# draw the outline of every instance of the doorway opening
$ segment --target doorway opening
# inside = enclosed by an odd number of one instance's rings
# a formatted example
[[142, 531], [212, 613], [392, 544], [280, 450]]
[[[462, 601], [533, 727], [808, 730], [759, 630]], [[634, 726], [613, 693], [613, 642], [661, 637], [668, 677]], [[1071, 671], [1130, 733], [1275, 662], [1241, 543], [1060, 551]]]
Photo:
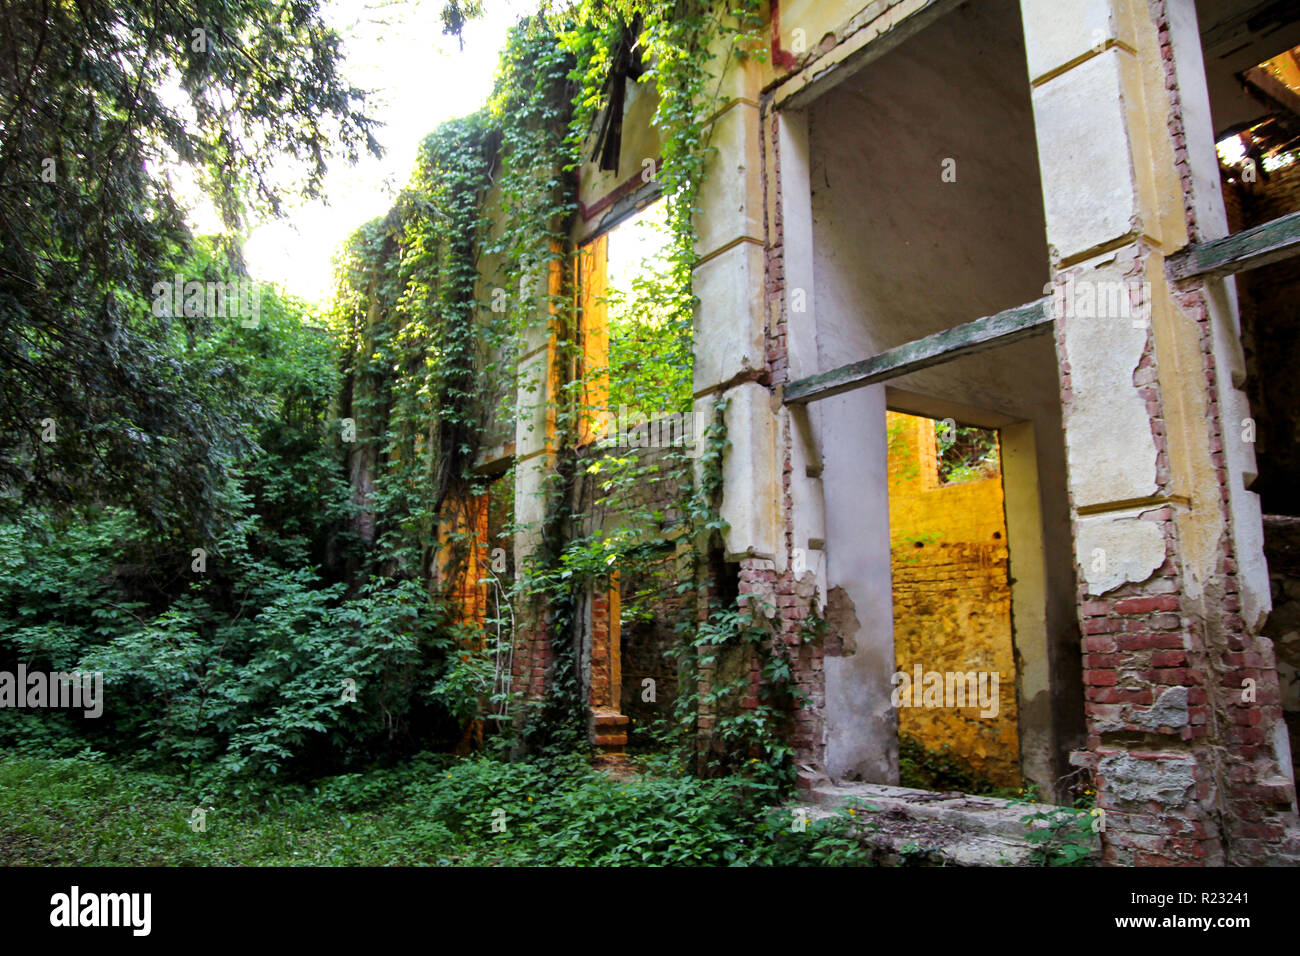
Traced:
[[671, 648], [675, 625], [689, 618], [690, 609], [676, 587], [682, 573], [678, 542], [695, 422], [692, 413], [692, 315], [687, 301], [674, 290], [671, 234], [666, 222], [666, 203], [653, 201], [580, 246], [576, 255], [577, 299], [575, 396], [579, 404], [577, 439], [581, 479], [575, 511], [582, 519], [589, 549], [602, 555], [602, 572], [588, 596], [584, 622], [585, 670], [594, 744], [608, 756], [651, 745], [650, 728], [675, 699], [676, 671], [664, 653]]
[[[922, 703], [926, 671], [971, 672], [951, 641], [924, 647], [952, 665], [944, 668], [895, 653], [935, 632], [963, 637], [972, 611], [1000, 624], [1002, 664], [984, 666], [986, 696], [997, 669], [999, 730], [967, 748], [987, 777], [1035, 784], [1045, 799], [1072, 801], [1070, 752], [1085, 743], [1082, 666], [1058, 361], [1042, 303], [1051, 268], [1020, 8], [1016, 0], [989, 0], [958, 6], [796, 109], [783, 110], [783, 198], [807, 189], [810, 199], [806, 224], [791, 201], [782, 210], [785, 231], [806, 230], [811, 253], [788, 248], [786, 283], [810, 290], [807, 311], [790, 310], [790, 349], [820, 374], [791, 383], [786, 400], [807, 403], [824, 506], [826, 589], [847, 629], [827, 659], [825, 768], [832, 780], [896, 785], [905, 766], [898, 743], [913, 716], [893, 703], [900, 663], [922, 664]], [[1004, 567], [1001, 584], [986, 593], [987, 604], [935, 608], [927, 631], [894, 602], [907, 567], [895, 561], [893, 507], [887, 410], [971, 429], [995, 430], [997, 479], [984, 476], [994, 460], [934, 464], [932, 499], [959, 498], [980, 482], [1000, 491], [1001, 522], [971, 541]], [[856, 369], [875, 370], [810, 397], [796, 388]], [[1001, 321], [1025, 332], [990, 343], [978, 336]], [[912, 559], [942, 551], [938, 540], [912, 548]], [[955, 431], [951, 438], [975, 438], [979, 431]]]
[[1022, 786], [1009, 552], [997, 430], [891, 411], [887, 413], [891, 581], [892, 585], [895, 669], [894, 703], [898, 711], [900, 785], [927, 790], [1003, 794]]

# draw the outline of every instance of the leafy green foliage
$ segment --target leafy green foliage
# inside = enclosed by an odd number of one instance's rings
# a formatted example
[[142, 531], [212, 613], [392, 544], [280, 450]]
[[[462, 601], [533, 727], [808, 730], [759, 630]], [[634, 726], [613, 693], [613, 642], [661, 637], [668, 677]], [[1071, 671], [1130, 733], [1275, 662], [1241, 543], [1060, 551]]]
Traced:
[[[0, 864], [7, 865], [710, 865], [868, 865], [872, 856], [853, 833], [857, 825], [848, 812], [808, 822], [804, 832], [794, 832], [789, 809], [769, 809], [752, 801], [743, 782], [668, 776], [614, 780], [572, 759], [507, 763], [486, 758], [419, 757], [392, 769], [341, 775], [260, 795], [203, 797], [174, 778], [125, 770], [89, 754], [76, 761], [9, 757], [0, 764]], [[194, 809], [204, 810], [203, 830], [193, 829]]]
[[[695, 490], [688, 455], [639, 456], [578, 449], [583, 423], [610, 408], [591, 408], [583, 377], [566, 373], [583, 362], [581, 316], [574, 315], [569, 243], [576, 202], [574, 186], [597, 115], [610, 104], [612, 60], [634, 31], [646, 82], [658, 93], [666, 251], [627, 288], [610, 290], [611, 355], [607, 375], [610, 403], [661, 413], [690, 409], [696, 197], [708, 153], [702, 107], [714, 97], [713, 39], [728, 35], [738, 56], [760, 47], [758, 5], [748, 0], [733, 11], [698, 1], [664, 6], [635, 0], [613, 3], [553, 3], [509, 32], [493, 96], [484, 112], [443, 126], [428, 138], [410, 185], [390, 215], [357, 232], [341, 260], [334, 320], [346, 341], [344, 414], [357, 419], [361, 446], [352, 471], [374, 477], [373, 510], [382, 568], [411, 576], [428, 566], [433, 528], [459, 535], [447, 511], [483, 486], [469, 469], [489, 430], [540, 417], [554, 429], [558, 454], [544, 485], [540, 545], [517, 575], [507, 601], [523, 615], [544, 616], [554, 639], [547, 699], [531, 709], [522, 738], [533, 748], [582, 746], [586, 716], [576, 628], [585, 594], [606, 584], [612, 571], [652, 577], [680, 593], [700, 587], [708, 573], [701, 556], [722, 526], [714, 506], [720, 477], [706, 478], [708, 503]], [[656, 480], [674, 481], [686, 491], [675, 514], [639, 504], [637, 489]], [[649, 538], [685, 533], [695, 554], [688, 566], [668, 568]], [[558, 381], [544, 381], [545, 363], [517, 367], [549, 337]], [[620, 530], [604, 533], [598, 515], [617, 512], [624, 517]], [[471, 4], [448, 4], [449, 28], [471, 13]], [[747, 716], [769, 737], [775, 716]], [[707, 452], [706, 467], [717, 471], [721, 450]], [[469, 667], [452, 682], [470, 685]], [[655, 590], [641, 581], [639, 595]]]
[[[699, 108], [709, 100], [711, 40], [753, 28], [757, 4], [717, 12], [710, 4], [583, 3], [511, 31], [493, 99], [481, 113], [443, 125], [426, 139], [411, 181], [391, 214], [359, 230], [339, 260], [339, 291], [324, 334], [303, 305], [271, 292], [258, 327], [210, 316], [152, 316], [145, 291], [180, 265], [187, 279], [239, 276], [237, 249], [188, 248], [166, 185], [138, 174], [145, 161], [176, 157], [202, 167], [230, 227], [253, 207], [275, 210], [287, 186], [273, 174], [280, 153], [310, 160], [303, 193], [314, 192], [332, 139], [349, 155], [370, 137], [355, 94], [335, 74], [336, 38], [321, 26], [310, 0], [272, 8], [257, 0], [236, 10], [215, 2], [172, 12], [89, 6], [90, 20], [112, 33], [86, 59], [111, 58], [119, 82], [98, 101], [74, 61], [61, 93], [72, 117], [108, 122], [133, 173], [120, 181], [77, 179], [82, 227], [92, 191], [122, 187], [123, 207], [102, 206], [111, 226], [134, 209], [139, 221], [95, 252], [79, 299], [27, 301], [10, 289], [32, 334], [12, 352], [40, 359], [28, 369], [85, 361], [92, 326], [145, 362], [113, 356], [114, 379], [92, 363], [47, 375], [63, 414], [78, 408], [74, 441], [46, 450], [32, 432], [5, 462], [35, 505], [51, 499], [81, 511], [26, 511], [2, 539], [10, 572], [0, 582], [0, 661], [103, 670], [108, 677], [108, 714], [92, 727], [72, 716], [51, 716], [34, 750], [68, 753], [80, 742], [186, 772], [195, 787], [247, 786], [272, 774], [297, 778], [405, 753], [416, 739], [445, 743], [500, 690], [482, 635], [449, 613], [442, 544], [464, 551], [470, 534], [455, 512], [485, 490], [473, 467], [493, 428], [510, 433], [518, 390], [545, 386], [561, 451], [547, 485], [540, 549], [502, 602], [544, 608], [556, 637], [548, 696], [524, 733], [537, 750], [580, 749], [587, 731], [577, 633], [581, 600], [615, 568], [664, 562], [639, 532], [600, 533], [592, 515], [620, 508], [655, 469], [688, 489], [676, 513], [628, 511], [628, 526], [687, 536], [695, 557], [663, 580], [683, 593], [705, 582], [704, 553], [723, 526], [716, 512], [722, 440], [710, 444], [699, 489], [684, 453], [646, 465], [634, 456], [579, 460], [576, 438], [585, 410], [582, 381], [529, 382], [517, 361], [550, 316], [558, 369], [573, 367], [581, 336], [566, 262], [585, 127], [601, 104], [610, 51], [639, 23], [665, 135], [661, 175], [670, 237], [666, 256], [616, 303], [611, 393], [657, 411], [689, 407], [695, 199], [708, 151]], [[788, 753], [776, 741], [789, 667], [752, 628], [734, 627], [723, 607], [712, 629], [686, 639], [693, 657], [734, 638], [764, 658], [764, 705], [722, 724], [727, 742], [757, 755], [774, 776], [788, 777]], [[77, 243], [55, 228], [70, 194], [61, 178], [40, 205], [50, 259], [66, 269]], [[5, 39], [40, 61], [44, 39], [33, 21]], [[155, 89], [177, 76], [194, 115], [163, 106]], [[465, 2], [443, 5], [452, 33], [481, 8]], [[47, 402], [16, 393], [4, 397], [29, 418]], [[252, 71], [250, 52], [297, 72]], [[67, 305], [76, 317], [73, 337], [53, 324]], [[158, 126], [145, 135], [128, 120], [133, 112]], [[358, 701], [340, 700], [344, 680], [356, 681]], [[195, 547], [207, 551], [208, 569], [190, 566]], [[74, 278], [51, 266], [44, 285]], [[16, 743], [26, 718], [0, 732]], [[50, 589], [71, 598], [50, 605]]]
[[953, 426], [945, 422], [935, 421], [935, 430], [938, 460], [938, 476], [941, 484], [950, 484], [996, 476], [999, 469], [999, 444], [996, 430], [960, 425]]
[[201, 345], [206, 362], [240, 381], [249, 453], [230, 459], [220, 489], [225, 525], [211, 537], [193, 528], [160, 535], [123, 508], [92, 508], [79, 515], [29, 511], [18, 521], [0, 525], [0, 667], [104, 673], [105, 713], [97, 719], [58, 712], [0, 711], [0, 741], [28, 752], [65, 755], [88, 745], [187, 773], [194, 782], [214, 786], [320, 772], [410, 752], [417, 738], [451, 739], [463, 709], [458, 687], [441, 682], [452, 641], [441, 603], [431, 600], [418, 578], [379, 577], [349, 583], [345, 571], [357, 544], [348, 529], [353, 506], [341, 466], [331, 409], [338, 386], [337, 355], [332, 340], [311, 323], [301, 304], [269, 294], [257, 328], [246, 329], [234, 318]]
[[[681, 307], [673, 281], [672, 264], [664, 248], [652, 248], [637, 266], [627, 289], [612, 282], [607, 297], [609, 344], [609, 412], [616, 414], [622, 405], [648, 414], [686, 413], [691, 410], [693, 391], [693, 315], [691, 309]], [[657, 204], [648, 211], [648, 237], [670, 240], [662, 219], [663, 204]]]
[[[139, 0], [86, 0], [76, 3], [7, 3], [0, 12], [0, 58], [12, 66], [0, 75], [0, 415], [0, 504], [10, 516], [23, 506], [76, 506], [107, 501], [130, 506], [158, 528], [213, 527], [226, 461], [244, 449], [238, 381], [206, 356], [203, 343], [217, 332], [212, 316], [155, 317], [147, 302], [152, 288], [181, 270], [189, 239], [166, 169], [186, 164], [206, 186], [228, 228], [237, 230], [246, 210], [278, 211], [286, 194], [316, 195], [329, 158], [379, 150], [360, 107], [361, 93], [338, 76], [339, 40], [319, 18], [316, 0], [206, 0], [161, 4]], [[219, 277], [200, 267], [185, 278], [206, 282]], [[289, 165], [304, 172], [295, 180], [282, 174]], [[46, 441], [50, 421], [58, 437]]]
[[[1027, 838], [1034, 846], [1029, 858], [1032, 865], [1058, 867], [1078, 867], [1095, 865], [1096, 835], [1100, 810], [1095, 808], [1095, 796], [1090, 792], [1076, 798], [1072, 807], [1055, 807], [1037, 810], [1020, 818], [1027, 831]], [[1035, 799], [1037, 793], [1032, 788], [1024, 799], [1028, 803]]]

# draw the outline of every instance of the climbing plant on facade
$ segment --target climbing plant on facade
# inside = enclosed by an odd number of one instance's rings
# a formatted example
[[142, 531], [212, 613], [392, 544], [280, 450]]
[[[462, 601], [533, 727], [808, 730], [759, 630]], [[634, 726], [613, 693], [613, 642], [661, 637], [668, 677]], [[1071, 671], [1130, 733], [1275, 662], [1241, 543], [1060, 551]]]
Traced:
[[[697, 194], [708, 156], [705, 124], [730, 57], [753, 46], [758, 4], [746, 1], [736, 10], [701, 2], [604, 4], [589, 0], [524, 21], [510, 32], [492, 99], [480, 114], [444, 125], [426, 140], [416, 172], [391, 214], [353, 238], [337, 312], [351, 343], [350, 405], [371, 430], [353, 473], [372, 469], [376, 556], [385, 566], [432, 579], [438, 547], [473, 534], [447, 514], [481, 488], [472, 468], [490, 422], [542, 421], [551, 442], [536, 546], [510, 597], [521, 608], [530, 604], [553, 636], [549, 694], [529, 732], [536, 741], [586, 737], [577, 623], [584, 594], [607, 581], [611, 569], [657, 566], [665, 588], [698, 589], [708, 569], [704, 554], [720, 526], [715, 512], [684, 503], [671, 515], [634, 501], [633, 491], [648, 480], [670, 478], [691, 495], [695, 463], [685, 447], [644, 463], [639, 456], [578, 444], [583, 422], [609, 408], [593, 408], [581, 375], [581, 319], [575, 307], [570, 241], [576, 207], [576, 182], [601, 111], [613, 108], [610, 77], [632, 50], [657, 95], [662, 151], [657, 169], [669, 238], [659, 273], [643, 280], [641, 305], [661, 360], [690, 368]], [[609, 362], [607, 396], [630, 398], [644, 388], [647, 361]], [[689, 541], [690, 561], [667, 563], [649, 531]], [[689, 386], [665, 395], [674, 412], [689, 411]], [[616, 509], [623, 518], [621, 531], [603, 530], [598, 515]], [[541, 346], [549, 362], [520, 363]]]

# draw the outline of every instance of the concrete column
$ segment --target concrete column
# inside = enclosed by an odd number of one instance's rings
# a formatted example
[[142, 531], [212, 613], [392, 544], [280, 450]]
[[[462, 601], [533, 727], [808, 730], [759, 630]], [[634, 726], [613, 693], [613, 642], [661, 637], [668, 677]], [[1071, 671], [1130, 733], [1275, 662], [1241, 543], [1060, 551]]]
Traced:
[[706, 136], [713, 151], [699, 193], [696, 223], [698, 263], [693, 278], [698, 302], [694, 333], [694, 387], [698, 408], [724, 396], [731, 402], [727, 418], [727, 437], [731, 444], [724, 463], [725, 487], [721, 510], [729, 526], [723, 538], [729, 561], [755, 557], [773, 561], [776, 568], [784, 569], [787, 555], [780, 526], [781, 460], [777, 446], [778, 420], [766, 388], [756, 383], [768, 379], [763, 191], [758, 95], [761, 80], [756, 67], [744, 67], [724, 54], [718, 59], [727, 71], [723, 79], [724, 99], [707, 124]]
[[1258, 745], [1270, 732], [1240, 733], [1274, 720], [1267, 704], [1246, 712], [1223, 669], [1254, 646], [1253, 629], [1238, 615], [1244, 590], [1259, 588], [1236, 549], [1253, 538], [1232, 528], [1251, 519], [1245, 489], [1237, 493], [1221, 452], [1228, 430], [1224, 408], [1237, 415], [1241, 400], [1218, 381], [1224, 335], [1215, 332], [1233, 306], [1220, 295], [1218, 320], [1207, 307], [1205, 286], [1173, 288], [1165, 277], [1165, 258], [1187, 244], [1193, 178], [1209, 176], [1204, 154], [1190, 161], [1179, 91], [1186, 84], [1189, 102], [1204, 100], [1204, 71], [1173, 48], [1163, 0], [1021, 0], [1057, 308], [1056, 324], [1083, 644], [1089, 752], [1078, 758], [1097, 772], [1100, 805], [1106, 812], [1103, 848], [1109, 862], [1202, 864], [1224, 862], [1229, 847], [1263, 834], [1223, 832], [1224, 820], [1248, 811], [1269, 818], [1272, 836], [1282, 836], [1281, 812], [1293, 797], [1280, 782], [1275, 759]]

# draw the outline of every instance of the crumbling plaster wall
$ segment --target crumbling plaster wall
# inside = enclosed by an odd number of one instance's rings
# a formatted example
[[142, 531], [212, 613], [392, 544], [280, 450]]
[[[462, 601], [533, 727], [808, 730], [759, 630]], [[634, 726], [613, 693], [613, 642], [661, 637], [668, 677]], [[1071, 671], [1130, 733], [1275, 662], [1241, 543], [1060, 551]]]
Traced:
[[[808, 109], [815, 329], [817, 371], [835, 368], [913, 339], [1041, 297], [1050, 270], [1041, 217], [1034, 214], [1037, 170], [1016, 3], [994, 2], [960, 8], [834, 88]], [[1045, 554], [1049, 586], [1038, 589], [1036, 614], [1022, 613], [1019, 653], [1027, 658], [1024, 706], [1033, 776], [1050, 789], [1060, 766], [1052, 728], [1068, 726], [1068, 718], [1056, 712], [1049, 686], [1054, 656], [1077, 655], [1057, 374], [1050, 342], [1039, 339], [959, 360], [897, 380], [895, 389], [876, 386], [820, 402], [810, 415], [825, 494], [827, 587], [845, 591], [860, 624], [854, 657], [827, 658], [827, 770], [831, 775], [888, 782], [896, 772], [888, 679], [892, 660], [887, 506], [883, 484], [884, 407], [998, 427], [1026, 421], [1037, 474], [1031, 520], [1014, 529], [1009, 547]], [[955, 169], [956, 182], [944, 182], [944, 168]]]
[[[1242, 481], [1253, 469], [1249, 448], [1231, 447], [1230, 424], [1244, 412], [1234, 304], [1230, 284], [1195, 279], [1172, 287], [1165, 277], [1164, 257], [1220, 228], [1217, 179], [1204, 174], [1212, 146], [1192, 0], [1021, 0], [1055, 282], [1146, 282], [1149, 324], [1058, 315], [1057, 332], [1080, 578], [1079, 611], [1084, 633], [1089, 749], [1082, 761], [1097, 772], [1099, 805], [1108, 813], [1102, 848], [1106, 862], [1136, 864], [1247, 862], [1295, 856], [1294, 788], [1280, 771], [1278, 689], [1270, 648], [1254, 633], [1269, 600], [1262, 569], [1258, 508]], [[1241, 694], [1247, 678], [1259, 689], [1255, 700]]]

